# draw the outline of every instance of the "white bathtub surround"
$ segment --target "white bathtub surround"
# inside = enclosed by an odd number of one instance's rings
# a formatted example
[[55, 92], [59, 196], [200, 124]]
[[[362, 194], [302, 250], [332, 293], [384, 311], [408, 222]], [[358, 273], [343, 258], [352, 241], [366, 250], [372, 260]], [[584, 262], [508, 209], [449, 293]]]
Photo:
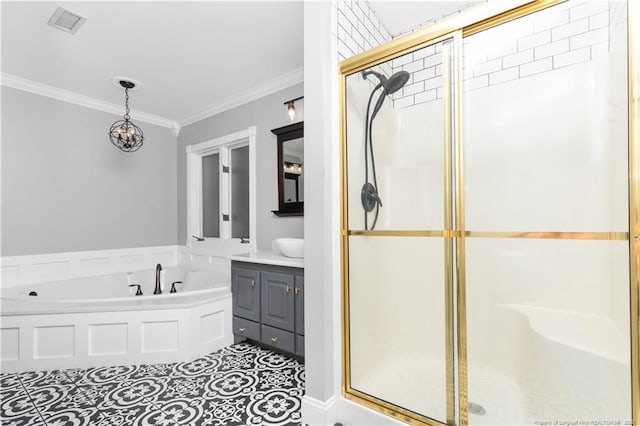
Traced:
[[204, 301], [199, 297], [189, 303], [173, 305], [167, 301], [160, 306], [156, 305], [149, 309], [136, 306], [136, 310], [124, 310], [121, 306], [100, 312], [77, 313], [2, 315], [2, 371], [7, 372], [151, 363], [189, 361], [233, 343], [230, 332], [231, 316], [231, 295]]
[[[130, 364], [187, 361], [232, 343], [231, 322], [230, 261], [223, 256], [214, 255], [215, 251], [173, 246], [7, 257], [3, 258], [1, 351], [2, 371], [18, 371]], [[162, 295], [154, 295], [156, 266], [159, 262], [163, 266]], [[237, 243], [240, 248], [229, 248], [223, 255], [249, 249]], [[143, 296], [135, 296], [135, 283], [141, 283]], [[169, 293], [173, 281], [184, 281], [176, 285], [177, 293]], [[37, 291], [38, 297], [27, 295], [32, 291]]]
[[[128, 287], [132, 275], [122, 274], [88, 277], [50, 283], [32, 284], [5, 289], [2, 300], [2, 371], [6, 372], [164, 362], [188, 361], [231, 344], [231, 300], [229, 272], [226, 266], [217, 273], [210, 271], [194, 271], [183, 268], [167, 268], [166, 278], [183, 281], [176, 294], [169, 293], [170, 283], [166, 282], [162, 295], [153, 295], [155, 270], [135, 272], [134, 281], [142, 281], [144, 296], [135, 296], [135, 290]], [[34, 288], [40, 296], [27, 296]]]

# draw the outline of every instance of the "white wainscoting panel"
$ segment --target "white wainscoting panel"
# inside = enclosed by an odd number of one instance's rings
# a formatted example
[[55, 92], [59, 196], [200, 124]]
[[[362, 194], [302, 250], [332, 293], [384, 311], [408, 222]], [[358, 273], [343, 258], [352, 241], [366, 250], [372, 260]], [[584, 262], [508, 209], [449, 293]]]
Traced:
[[102, 275], [154, 268], [159, 263], [166, 265], [177, 265], [179, 246], [157, 246], [150, 247], [102, 250], [93, 250], [89, 251], [2, 257], [2, 277], [0, 284], [2, 288], [12, 287], [18, 285], [61, 280], [87, 276]]
[[141, 330], [142, 344], [141, 349], [142, 353], [147, 353], [173, 351], [178, 351], [178, 321], [153, 321], [151, 322], [145, 322], [141, 324]]
[[18, 360], [20, 356], [20, 335], [19, 328], [3, 328], [0, 333], [0, 350], [1, 354], [0, 359], [2, 362], [7, 361]]
[[225, 325], [224, 318], [224, 311], [218, 311], [200, 317], [200, 341], [206, 344], [219, 339], [223, 337], [225, 333], [224, 326]]
[[80, 274], [92, 275], [92, 272], [99, 270], [106, 270], [110, 269], [111, 265], [111, 258], [107, 257], [95, 257], [97, 258], [84, 259], [80, 259], [76, 264], [76, 271]]
[[88, 327], [88, 356], [120, 354], [126, 354], [128, 350], [128, 323], [108, 323], [106, 324], [90, 324]]
[[34, 328], [34, 359], [59, 358], [64, 358], [73, 357], [75, 353], [75, 325], [59, 325], [57, 326], [40, 326]]
[[1, 325], [2, 361], [0, 365], [2, 372], [13, 372], [121, 365], [167, 363], [192, 360], [232, 344], [233, 338], [231, 325], [232, 311], [231, 292], [207, 302], [198, 301], [191, 306], [181, 304], [173, 309], [170, 303], [163, 304], [161, 308], [142, 310], [127, 310], [108, 312], [65, 313], [61, 314], [3, 315]]
[[120, 256], [119, 255], [118, 260], [121, 265], [128, 265], [128, 266], [137, 268], [139, 264], [140, 265], [144, 264], [144, 255], [140, 254], [138, 255], [130, 255]]
[[71, 266], [68, 261], [59, 261], [55, 262], [51, 262], [33, 263], [31, 267], [31, 272], [35, 279], [45, 280], [52, 276], [64, 276], [69, 274]]

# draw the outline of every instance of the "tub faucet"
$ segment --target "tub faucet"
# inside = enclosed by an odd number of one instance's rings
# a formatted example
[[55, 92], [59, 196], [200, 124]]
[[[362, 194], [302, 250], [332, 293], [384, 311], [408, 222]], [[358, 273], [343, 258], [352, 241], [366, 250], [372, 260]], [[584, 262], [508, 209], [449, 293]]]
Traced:
[[156, 273], [155, 288], [153, 294], [161, 294], [162, 292], [160, 280], [162, 268], [161, 264], [157, 264], [156, 269]]

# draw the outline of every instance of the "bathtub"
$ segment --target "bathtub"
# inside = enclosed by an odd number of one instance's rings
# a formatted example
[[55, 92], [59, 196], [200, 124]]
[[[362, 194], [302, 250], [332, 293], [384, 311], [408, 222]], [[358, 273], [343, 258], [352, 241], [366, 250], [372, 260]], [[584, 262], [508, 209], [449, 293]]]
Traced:
[[[2, 291], [2, 299], [8, 299], [40, 303], [67, 303], [100, 304], [107, 302], [116, 302], [127, 303], [131, 301], [135, 305], [142, 301], [150, 300], [153, 304], [163, 298], [179, 298], [199, 295], [203, 297], [212, 294], [228, 291], [230, 284], [230, 273], [228, 268], [221, 267], [216, 270], [204, 271], [195, 271], [185, 267], [174, 267], [165, 267], [161, 273], [161, 284], [162, 294], [157, 295], [153, 294], [155, 288], [156, 270], [142, 270], [123, 273], [68, 279], [64, 280], [11, 287]], [[136, 289], [135, 284], [140, 284], [143, 295], [136, 297]], [[178, 281], [182, 283], [175, 283], [176, 293], [170, 293], [172, 283]], [[31, 296], [32, 291], [38, 295]]]
[[[156, 269], [26, 284], [3, 289], [1, 297], [2, 310], [1, 337], [1, 370], [7, 372], [68, 368], [82, 368], [99, 366], [188, 361], [233, 343], [231, 322], [230, 266], [223, 264], [200, 270], [177, 266], [164, 267], [161, 278], [162, 294], [154, 295]], [[175, 285], [177, 293], [170, 293], [171, 282], [183, 281]], [[136, 296], [136, 287], [131, 284], [140, 284], [143, 295]]]

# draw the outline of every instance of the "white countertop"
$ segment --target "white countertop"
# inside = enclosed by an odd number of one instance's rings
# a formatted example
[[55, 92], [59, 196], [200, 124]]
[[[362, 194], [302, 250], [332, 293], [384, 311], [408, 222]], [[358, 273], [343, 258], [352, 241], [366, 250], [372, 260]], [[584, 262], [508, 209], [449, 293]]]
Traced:
[[287, 257], [279, 253], [270, 251], [256, 251], [258, 252], [229, 256], [229, 260], [238, 261], [283, 266], [300, 268], [304, 268], [304, 258], [295, 258]]

